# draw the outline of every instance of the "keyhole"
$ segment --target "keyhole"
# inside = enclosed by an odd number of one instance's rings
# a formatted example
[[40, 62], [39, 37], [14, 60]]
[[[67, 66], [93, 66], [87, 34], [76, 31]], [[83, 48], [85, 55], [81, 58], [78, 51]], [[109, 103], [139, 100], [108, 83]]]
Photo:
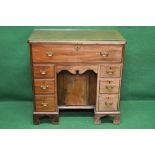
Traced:
[[76, 74], [78, 75], [79, 74], [79, 70], [76, 70]]
[[75, 47], [76, 51], [79, 51], [80, 47], [81, 46], [77, 46]]

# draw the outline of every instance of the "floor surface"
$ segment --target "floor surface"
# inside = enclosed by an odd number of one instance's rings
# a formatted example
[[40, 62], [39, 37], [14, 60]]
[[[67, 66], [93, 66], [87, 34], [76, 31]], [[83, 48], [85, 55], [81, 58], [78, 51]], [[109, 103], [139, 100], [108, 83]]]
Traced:
[[96, 129], [94, 128], [103, 129], [121, 129], [121, 128], [125, 129], [129, 129], [133, 128], [135, 129], [139, 128], [142, 129], [155, 128], [155, 101], [149, 101], [145, 100], [147, 101], [121, 101], [121, 121], [120, 125], [115, 125], [111, 123], [112, 121], [109, 117], [102, 119], [103, 123], [99, 125], [95, 125], [94, 122], [93, 116], [93, 112], [89, 111], [64, 111], [60, 112], [60, 121], [59, 125], [54, 125], [50, 124], [50, 120], [48, 119], [44, 119], [40, 125], [33, 125], [32, 119], [33, 103], [30, 101], [6, 101], [0, 102], [0, 128], [6, 128], [25, 129], [40, 129], [44, 128], [49, 129], [51, 128], [56, 129]]

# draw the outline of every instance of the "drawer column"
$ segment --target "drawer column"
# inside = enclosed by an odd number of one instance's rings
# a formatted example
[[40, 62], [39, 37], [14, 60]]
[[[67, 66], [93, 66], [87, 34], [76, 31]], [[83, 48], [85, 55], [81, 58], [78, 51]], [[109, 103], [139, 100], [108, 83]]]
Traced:
[[120, 122], [120, 107], [119, 109], [120, 101], [120, 92], [121, 82], [122, 68], [122, 64], [103, 64], [99, 66], [98, 76], [97, 83], [97, 96], [96, 103], [95, 116], [94, 120], [95, 124], [100, 124], [101, 122], [101, 118], [108, 115], [109, 116], [113, 117], [113, 123], [115, 124], [119, 124]]
[[33, 64], [33, 83], [34, 101], [34, 106], [33, 119], [33, 123], [37, 125], [38, 124], [40, 124], [40, 119], [46, 116], [47, 118], [48, 116], [51, 120], [52, 124], [58, 124], [59, 122], [59, 116], [57, 102], [57, 81], [56, 83], [57, 78], [56, 77], [55, 66], [51, 64]]

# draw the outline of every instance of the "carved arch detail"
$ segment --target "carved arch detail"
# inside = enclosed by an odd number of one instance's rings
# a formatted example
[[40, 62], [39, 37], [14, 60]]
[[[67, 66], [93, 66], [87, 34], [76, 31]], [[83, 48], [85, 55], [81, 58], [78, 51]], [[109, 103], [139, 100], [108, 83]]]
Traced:
[[78, 71], [78, 74], [82, 74], [89, 70], [90, 70], [94, 71], [97, 75], [98, 73], [98, 66], [96, 65], [91, 65], [87, 66], [89, 65], [79, 66], [71, 66], [66, 65], [62, 66], [57, 66], [56, 68], [56, 72], [57, 74], [62, 71], [65, 70], [69, 71], [71, 74], [77, 74]]

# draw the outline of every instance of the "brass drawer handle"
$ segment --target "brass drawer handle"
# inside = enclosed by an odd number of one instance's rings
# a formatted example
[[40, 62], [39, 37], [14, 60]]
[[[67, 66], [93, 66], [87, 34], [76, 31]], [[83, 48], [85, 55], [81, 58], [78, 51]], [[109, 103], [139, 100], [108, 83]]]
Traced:
[[110, 91], [115, 87], [111, 85], [106, 85], [105, 88]]
[[43, 90], [44, 90], [48, 89], [48, 85], [42, 85], [39, 87]]
[[40, 74], [43, 75], [44, 75], [48, 72], [44, 70], [40, 70]]
[[105, 105], [108, 106], [112, 106], [113, 102], [112, 101], [106, 102], [108, 101], [105, 101]]
[[81, 47], [79, 46], [75, 46], [75, 50], [78, 51], [79, 51]]
[[49, 52], [46, 53], [48, 57], [52, 57], [54, 54], [54, 53], [49, 51]]
[[111, 70], [107, 70], [106, 73], [110, 75], [113, 75], [115, 71], [110, 69]]
[[47, 107], [48, 105], [48, 103], [44, 102], [43, 102], [40, 104], [44, 107]]
[[100, 55], [104, 57], [108, 57], [109, 55], [109, 53], [107, 52], [100, 52]]

